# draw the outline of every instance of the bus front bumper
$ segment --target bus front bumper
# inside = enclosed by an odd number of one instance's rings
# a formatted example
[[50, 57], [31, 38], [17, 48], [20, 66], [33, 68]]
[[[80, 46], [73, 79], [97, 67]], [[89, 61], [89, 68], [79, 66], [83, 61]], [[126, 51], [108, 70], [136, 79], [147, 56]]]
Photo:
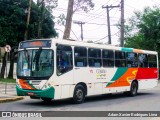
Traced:
[[46, 98], [50, 98], [54, 99], [54, 95], [55, 89], [52, 87], [42, 90], [27, 90], [23, 89], [16, 85], [16, 89], [18, 97], [19, 96], [29, 96], [43, 98], [41, 97]]

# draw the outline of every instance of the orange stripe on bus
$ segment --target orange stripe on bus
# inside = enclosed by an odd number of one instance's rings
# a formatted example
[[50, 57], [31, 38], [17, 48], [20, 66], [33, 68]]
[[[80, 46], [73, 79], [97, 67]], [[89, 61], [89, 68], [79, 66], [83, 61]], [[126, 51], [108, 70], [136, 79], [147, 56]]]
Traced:
[[135, 80], [138, 68], [129, 68], [125, 74], [123, 75], [113, 83], [108, 86], [107, 85], [107, 89], [109, 87], [119, 87], [126, 86], [130, 86], [130, 81]]
[[27, 80], [19, 79], [20, 86], [24, 89], [34, 90], [34, 88], [29, 85], [26, 81]]
[[137, 49], [133, 49], [133, 52], [139, 53], [143, 53], [143, 50]]

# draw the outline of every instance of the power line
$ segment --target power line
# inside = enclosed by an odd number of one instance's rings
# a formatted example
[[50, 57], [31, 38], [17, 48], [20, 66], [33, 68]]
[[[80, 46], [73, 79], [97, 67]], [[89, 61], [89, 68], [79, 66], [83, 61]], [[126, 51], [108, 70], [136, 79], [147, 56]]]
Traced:
[[[104, 19], [106, 19], [99, 16], [103, 16], [104, 18], [104, 15], [102, 13], [105, 11], [101, 11], [100, 13], [99, 11], [99, 14], [94, 16], [90, 16], [90, 18], [89, 19], [85, 19], [85, 22], [88, 22], [93, 20], [97, 18]], [[84, 19], [83, 18], [83, 20], [84, 20]]]
[[139, 9], [138, 9], [130, 5], [124, 4], [125, 6], [136, 10], [141, 10]]
[[[108, 35], [98, 40], [94, 41], [95, 42], [101, 41], [102, 40], [108, 37]], [[110, 36], [113, 36], [115, 35], [120, 32], [118, 31], [114, 34]]]
[[108, 35], [96, 41], [94, 41], [94, 43], [102, 40], [108, 37]]
[[[93, 20], [97, 18], [100, 18], [98, 17], [102, 15], [100, 15], [103, 11], [99, 13], [98, 16], [94, 16], [96, 17], [92, 19], [92, 18], [84, 22], [88, 22]], [[106, 3], [104, 4], [108, 4], [110, 1], [110, 0]], [[117, 1], [113, 3], [113, 4], [119, 1], [120, 0], [117, 0]], [[98, 8], [101, 9], [101, 8], [102, 7]], [[102, 16], [104, 16], [103, 14]]]
[[[104, 16], [102, 15], [91, 13], [87, 13], [87, 16], [85, 12], [76, 12], [73, 14], [83, 15], [88, 17], [89, 16], [94, 17], [95, 15], [98, 16]], [[67, 9], [59, 8], [53, 10], [58, 11], [67, 12]]]
[[[100, 7], [95, 11], [93, 12], [95, 13], [101, 9], [101, 7]], [[111, 0], [109, 0], [104, 4], [109, 4], [107, 3]], [[85, 19], [87, 18], [90, 17], [90, 15], [85, 18], [82, 19]]]
[[83, 26], [85, 23], [86, 22], [78, 21], [74, 21], [74, 23], [80, 25], [81, 29], [81, 39], [83, 42]]
[[80, 40], [78, 38], [72, 29], [71, 28], [72, 33], [73, 33], [77, 40]]
[[160, 3], [156, 2], [157, 1], [152, 0], [153, 2], [159, 5], [160, 5]]

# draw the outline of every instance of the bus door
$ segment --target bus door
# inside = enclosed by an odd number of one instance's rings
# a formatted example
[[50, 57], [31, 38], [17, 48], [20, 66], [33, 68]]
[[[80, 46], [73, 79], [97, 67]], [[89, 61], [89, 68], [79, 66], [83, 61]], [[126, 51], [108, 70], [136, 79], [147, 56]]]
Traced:
[[66, 98], [70, 96], [71, 85], [73, 85], [73, 59], [72, 50], [71, 46], [62, 45], [58, 45], [57, 48], [57, 59], [56, 57], [57, 61], [56, 59], [57, 63], [57, 81], [61, 86], [61, 98]]

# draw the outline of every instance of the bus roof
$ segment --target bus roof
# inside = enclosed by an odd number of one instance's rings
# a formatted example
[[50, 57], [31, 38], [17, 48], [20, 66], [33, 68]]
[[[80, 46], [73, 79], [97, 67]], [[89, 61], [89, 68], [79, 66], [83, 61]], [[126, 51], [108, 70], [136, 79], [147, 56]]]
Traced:
[[29, 42], [39, 40], [51, 40], [52, 42], [52, 44], [60, 44], [74, 46], [84, 47], [97, 48], [102, 49], [115, 50], [129, 52], [141, 53], [152, 54], [159, 54], [155, 51], [153, 51], [138, 49], [133, 48], [119, 47], [110, 45], [102, 44], [91, 43], [82, 41], [78, 41], [69, 39], [70, 40], [61, 39], [57, 39], [53, 38], [51, 39], [37, 39], [24, 41], [22, 42], [27, 42], [27, 41]]

